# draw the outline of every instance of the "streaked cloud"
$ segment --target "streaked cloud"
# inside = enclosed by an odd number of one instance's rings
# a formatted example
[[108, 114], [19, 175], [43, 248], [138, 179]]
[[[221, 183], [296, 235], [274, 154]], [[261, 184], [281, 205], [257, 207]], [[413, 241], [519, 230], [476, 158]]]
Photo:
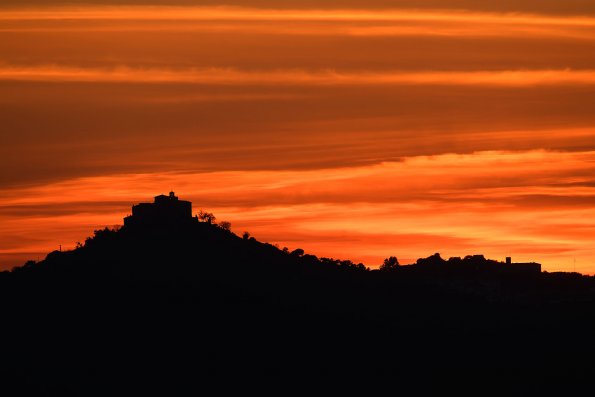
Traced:
[[365, 36], [407, 36], [498, 37], [538, 38], [595, 40], [595, 18], [587, 16], [569, 17], [514, 13], [495, 13], [448, 10], [435, 11], [427, 10], [396, 10], [392, 9], [373, 11], [363, 9], [345, 10], [319, 10], [297, 9], [293, 10], [241, 8], [237, 7], [121, 7], [59, 7], [40, 9], [6, 9], [0, 15], [0, 19], [3, 23], [0, 32], [24, 33], [81, 32], [146, 32], [227, 33], [244, 33], [256, 35]]
[[423, 11], [414, 9], [397, 9], [385, 8], [381, 10], [353, 9], [290, 9], [229, 7], [223, 6], [216, 7], [160, 6], [144, 7], [140, 6], [96, 7], [61, 7], [13, 9], [8, 8], [3, 10], [0, 20], [116, 20], [194, 20], [201, 21], [205, 20], [226, 21], [238, 20], [245, 21], [310, 21], [314, 20], [329, 21], [347, 21], [351, 22], [364, 21], [424, 21], [435, 22], [448, 21], [462, 23], [499, 23], [507, 25], [512, 24], [570, 25], [595, 26], [595, 17], [583, 16], [553, 16], [513, 13], [493, 13], [458, 10]]
[[377, 73], [364, 71], [357, 73], [344, 73], [330, 70], [313, 72], [300, 70], [286, 71], [282, 70], [261, 72], [226, 69], [139, 69], [124, 67], [109, 69], [98, 69], [49, 66], [33, 67], [14, 67], [9, 66], [0, 68], [0, 80], [60, 82], [132, 83], [178, 83], [212, 85], [363, 85], [455, 85], [472, 86], [476, 85], [517, 86], [552, 85], [595, 85], [595, 70], [541, 70], [450, 72], [433, 71], [429, 72], [388, 72]]
[[[502, 0], [495, 2], [478, 2], [474, 0], [425, 0], [421, 2], [417, 0], [325, 0], [324, 9], [338, 9], [345, 8], [369, 10], [383, 10], [393, 8], [402, 8], [432, 10], [440, 9], [496, 11], [501, 12], [523, 12], [545, 13], [549, 15], [586, 15], [595, 13], [595, 7], [590, 0], [567, 0], [563, 2], [556, 0]], [[208, 6], [233, 6], [250, 7], [264, 9], [321, 9], [320, 0], [201, 0], [201, 5]], [[57, 0], [52, 2], [52, 6], [60, 5], [71, 6], [76, 4], [87, 6], [95, 4], [99, 6], [112, 5], [122, 6], [143, 5], [172, 6], [196, 6], [196, 0]], [[48, 7], [47, 0], [5, 0], [1, 5], [8, 8], [16, 6], [21, 7]]]
[[53, 237], [40, 241], [33, 239], [40, 227], [50, 231], [49, 236], [61, 235], [65, 246], [86, 237], [92, 228], [120, 223], [133, 203], [151, 199], [161, 185], [175, 187], [179, 194], [194, 201], [196, 211], [200, 208], [211, 210], [222, 219], [230, 220], [238, 234], [247, 229], [259, 238], [294, 248], [301, 247], [317, 254], [340, 257], [347, 251], [350, 257], [376, 266], [388, 254], [411, 259], [440, 251], [447, 255], [462, 255], [481, 252], [496, 258], [512, 255], [521, 260], [542, 260], [549, 270], [565, 269], [575, 256], [582, 258], [583, 264], [595, 259], [595, 252], [589, 244], [595, 205], [595, 152], [564, 153], [534, 151], [530, 152], [485, 152], [468, 155], [454, 154], [406, 158], [402, 161], [368, 166], [300, 171], [244, 171], [197, 173], [160, 173], [82, 178], [35, 187], [3, 191], [1, 195], [0, 218], [5, 219], [0, 234], [22, 236], [0, 250], [3, 255], [18, 252], [45, 252], [57, 243]]
[[415, 2], [407, 0], [328, 1], [322, 10], [319, 1], [248, 1], [238, 7], [222, 6], [216, 1], [201, 2], [207, 7], [195, 7], [186, 2], [145, 0], [154, 6], [134, 6], [125, 1], [96, 1], [52, 7], [31, 0], [3, 2], [0, 22], [0, 266], [7, 267], [62, 245], [69, 248], [99, 227], [119, 223], [131, 205], [170, 188], [230, 222], [238, 233], [249, 229], [257, 238], [323, 255], [360, 260], [375, 266], [387, 255], [397, 255], [403, 263], [439, 251], [445, 256], [483, 253], [491, 257], [542, 261], [548, 270], [567, 270], [575, 257], [578, 270], [595, 274], [595, 254], [591, 248], [595, 202], [595, 113], [595, 6], [579, 0], [564, 2], [523, 0], [482, 3], [466, 0]]

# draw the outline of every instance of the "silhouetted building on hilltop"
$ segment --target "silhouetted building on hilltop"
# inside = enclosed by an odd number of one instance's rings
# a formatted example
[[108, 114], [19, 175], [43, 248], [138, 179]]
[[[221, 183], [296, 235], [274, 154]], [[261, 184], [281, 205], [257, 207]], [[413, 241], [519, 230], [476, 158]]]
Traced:
[[533, 262], [527, 263], [518, 263], [512, 262], [512, 257], [506, 257], [505, 263], [493, 260], [487, 259], [482, 255], [469, 255], [463, 258], [457, 257], [453, 257], [448, 260], [444, 260], [438, 252], [430, 257], [418, 259], [416, 263], [412, 265], [413, 268], [425, 272], [429, 271], [450, 272], [469, 274], [505, 274], [528, 275], [541, 274], [541, 264]]
[[538, 274], [541, 273], [541, 264], [534, 262], [512, 262], [512, 257], [506, 257], [506, 268], [510, 271], [521, 273], [534, 273]]
[[124, 226], [152, 226], [175, 225], [185, 225], [198, 222], [197, 217], [192, 217], [192, 203], [188, 201], [180, 200], [175, 196], [174, 192], [170, 192], [169, 195], [159, 195], [154, 198], [154, 203], [141, 203], [133, 206], [131, 215], [124, 218]]

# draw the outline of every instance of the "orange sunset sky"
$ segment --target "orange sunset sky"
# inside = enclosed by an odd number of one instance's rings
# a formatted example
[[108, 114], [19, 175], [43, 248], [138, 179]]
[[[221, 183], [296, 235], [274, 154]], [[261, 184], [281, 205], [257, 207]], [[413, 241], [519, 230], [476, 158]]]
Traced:
[[8, 269], [29, 259], [40, 259], [60, 245], [70, 249], [100, 227], [121, 224], [131, 205], [172, 189], [182, 198], [230, 223], [237, 234], [248, 231], [259, 240], [377, 267], [385, 257], [395, 254], [403, 265], [439, 251], [443, 257], [483, 254], [492, 259], [542, 262], [544, 270], [595, 273], [595, 4], [592, 0], [517, 0], [489, 1], [461, 0], [251, 0], [209, 1], [125, 0], [83, 1], [3, 0], [0, 5], [0, 269]]

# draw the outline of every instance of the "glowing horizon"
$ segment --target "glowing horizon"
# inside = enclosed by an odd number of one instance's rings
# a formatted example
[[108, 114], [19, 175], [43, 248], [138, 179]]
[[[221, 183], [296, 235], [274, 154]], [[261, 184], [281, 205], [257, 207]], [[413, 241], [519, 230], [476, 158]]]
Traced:
[[[59, 240], [65, 249], [88, 236], [91, 230], [119, 224], [131, 205], [139, 201], [149, 201], [161, 191], [151, 191], [155, 185], [176, 187], [180, 198], [194, 200], [195, 212], [201, 209], [214, 212], [219, 219], [231, 221], [236, 234], [247, 231], [259, 239], [294, 249], [300, 247], [316, 255], [361, 261], [372, 267], [377, 267], [386, 256], [397, 255], [405, 264], [438, 251], [450, 257], [481, 253], [498, 260], [510, 255], [521, 261], [540, 261], [548, 271], [564, 270], [577, 257], [595, 261], [595, 252], [588, 246], [591, 236], [583, 236], [584, 230], [594, 230], [591, 221], [595, 211], [590, 204], [595, 197], [595, 189], [586, 177], [576, 179], [577, 172], [587, 173], [595, 171], [594, 166], [585, 167], [585, 162], [595, 162], [595, 152], [570, 154], [537, 151], [520, 153], [485, 152], [467, 155], [448, 154], [439, 156], [407, 158], [400, 162], [350, 168], [309, 171], [240, 171], [232, 172], [144, 174], [81, 178], [43, 186], [17, 189], [2, 195], [1, 217], [19, 214], [18, 224], [23, 235], [32, 235], [39, 229], [62, 235], [71, 241]], [[0, 255], [14, 255], [20, 251], [45, 253], [57, 245], [54, 239], [46, 238], [32, 244], [24, 244], [17, 250], [0, 250]], [[496, 177], [510, 179], [509, 187], [477, 180]], [[529, 179], [541, 180], [542, 186], [528, 186], [522, 182]], [[427, 189], [425, 181], [437, 178], [442, 181]], [[587, 265], [579, 261], [578, 270], [589, 272]], [[397, 174], [402, 185], [389, 186]], [[565, 209], [565, 201], [573, 204], [573, 210]], [[544, 159], [555, 160], [555, 164], [543, 163]], [[352, 247], [355, 240], [360, 246]]]

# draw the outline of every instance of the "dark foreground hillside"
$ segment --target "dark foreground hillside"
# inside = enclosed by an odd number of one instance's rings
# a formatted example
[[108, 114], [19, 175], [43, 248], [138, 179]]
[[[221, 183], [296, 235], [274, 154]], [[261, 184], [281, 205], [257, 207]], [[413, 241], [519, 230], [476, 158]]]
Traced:
[[319, 259], [297, 251], [289, 253], [249, 238], [242, 238], [206, 222], [179, 228], [124, 228], [118, 231], [101, 231], [75, 251], [50, 253], [44, 261], [0, 274], [2, 389], [11, 394], [104, 396], [118, 394], [197, 395], [215, 386], [217, 390], [267, 388], [282, 380], [284, 389], [275, 389], [280, 394], [303, 387], [314, 393], [321, 382], [336, 389], [362, 385], [369, 391], [378, 384], [390, 385], [391, 394], [457, 393], [523, 395], [554, 392], [570, 394], [590, 387], [595, 374], [595, 283], [592, 278], [569, 274], [540, 274], [529, 276], [484, 273], [452, 272], [430, 267], [402, 267], [388, 272], [371, 271], [351, 263]]

